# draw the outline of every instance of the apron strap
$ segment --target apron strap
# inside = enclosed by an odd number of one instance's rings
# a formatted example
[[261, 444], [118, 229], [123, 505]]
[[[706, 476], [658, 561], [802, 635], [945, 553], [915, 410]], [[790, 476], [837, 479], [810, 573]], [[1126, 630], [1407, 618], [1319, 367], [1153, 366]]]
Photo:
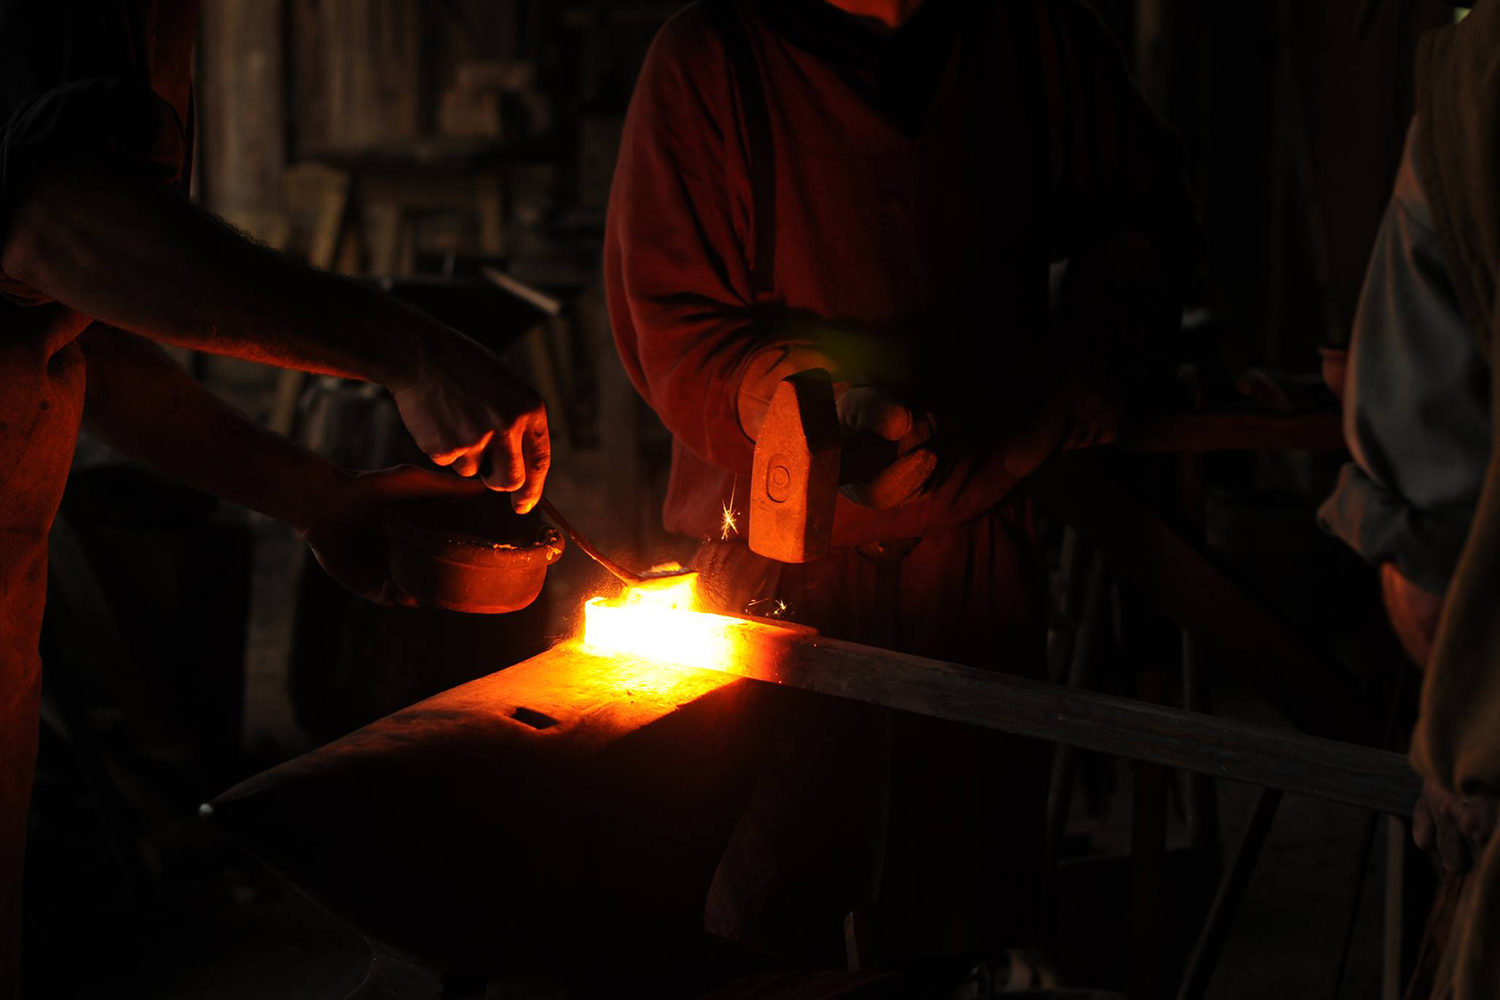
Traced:
[[775, 151], [765, 90], [751, 29], [739, 4], [733, 0], [707, 0], [702, 7], [713, 21], [725, 46], [738, 93], [749, 161], [752, 201], [754, 245], [751, 262], [752, 291], [757, 299], [773, 292], [776, 237], [776, 174]]

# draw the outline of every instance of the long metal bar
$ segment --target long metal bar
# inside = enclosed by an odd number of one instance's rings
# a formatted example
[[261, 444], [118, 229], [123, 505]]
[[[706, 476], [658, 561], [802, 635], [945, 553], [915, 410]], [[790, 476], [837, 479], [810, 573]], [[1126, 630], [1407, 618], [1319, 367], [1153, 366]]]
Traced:
[[748, 622], [737, 638], [738, 651], [721, 662], [695, 664], [735, 675], [1053, 742], [1409, 817], [1421, 783], [1402, 754], [1344, 742], [1049, 683]]

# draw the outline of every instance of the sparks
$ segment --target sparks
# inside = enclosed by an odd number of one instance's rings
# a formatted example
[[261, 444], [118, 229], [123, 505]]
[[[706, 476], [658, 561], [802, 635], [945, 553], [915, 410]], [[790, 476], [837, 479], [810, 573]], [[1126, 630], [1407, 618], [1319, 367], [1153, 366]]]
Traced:
[[737, 483], [737, 477], [732, 488], [731, 497], [728, 503], [723, 505], [721, 532], [721, 540], [727, 541], [732, 533], [737, 535], [738, 529], [736, 514], [733, 508]]
[[763, 598], [750, 601], [745, 608], [746, 613], [754, 613], [754, 609], [760, 606], [770, 604], [769, 608], [765, 609], [763, 616], [771, 618], [781, 618], [788, 612], [788, 606], [784, 600], [773, 598]]

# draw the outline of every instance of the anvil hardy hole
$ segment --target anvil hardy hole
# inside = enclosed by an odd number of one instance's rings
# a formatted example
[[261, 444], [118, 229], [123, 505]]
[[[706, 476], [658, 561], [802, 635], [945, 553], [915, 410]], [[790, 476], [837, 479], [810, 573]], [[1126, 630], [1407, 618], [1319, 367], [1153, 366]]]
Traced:
[[512, 713], [511, 717], [524, 724], [538, 730], [550, 728], [559, 724], [557, 720], [543, 713], [524, 707], [517, 707]]

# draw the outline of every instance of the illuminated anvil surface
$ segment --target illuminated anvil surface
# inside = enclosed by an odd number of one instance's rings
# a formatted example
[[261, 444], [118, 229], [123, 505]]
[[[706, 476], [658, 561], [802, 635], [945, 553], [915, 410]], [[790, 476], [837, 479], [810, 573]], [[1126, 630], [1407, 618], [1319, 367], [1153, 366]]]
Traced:
[[519, 960], [590, 977], [673, 965], [702, 933], [703, 905], [714, 869], [748, 795], [757, 702], [769, 689], [725, 674], [626, 656], [599, 656], [574, 641], [408, 708], [245, 782], [211, 802], [212, 818], [250, 851], [372, 939], [437, 970], [482, 973], [513, 970]]
[[529, 660], [429, 699], [238, 786], [211, 803], [214, 818], [248, 849], [372, 938], [440, 971], [490, 972], [512, 969], [518, 957], [587, 978], [672, 967], [702, 934], [703, 905], [716, 864], [747, 798], [764, 713], [774, 714], [777, 684], [1401, 814], [1409, 812], [1417, 787], [1403, 755], [829, 639], [803, 628], [688, 611], [691, 595], [633, 594], [624, 602], [589, 602], [584, 635]]

